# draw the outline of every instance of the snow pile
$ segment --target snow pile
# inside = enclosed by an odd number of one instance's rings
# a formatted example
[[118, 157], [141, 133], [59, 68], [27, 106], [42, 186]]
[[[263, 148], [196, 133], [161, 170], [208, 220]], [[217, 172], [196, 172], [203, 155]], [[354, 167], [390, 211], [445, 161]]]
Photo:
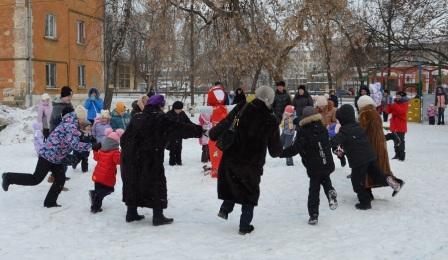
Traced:
[[5, 124], [8, 126], [0, 132], [0, 145], [7, 144], [14, 144], [19, 143], [32, 142], [33, 136], [33, 131], [32, 124], [36, 121], [37, 115], [35, 106], [27, 109], [15, 108], [3, 105], [0, 105], [0, 124]]

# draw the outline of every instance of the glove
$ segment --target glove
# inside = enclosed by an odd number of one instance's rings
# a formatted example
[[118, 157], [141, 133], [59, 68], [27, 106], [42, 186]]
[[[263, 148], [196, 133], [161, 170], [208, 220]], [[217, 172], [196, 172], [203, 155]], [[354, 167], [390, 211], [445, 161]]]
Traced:
[[96, 143], [92, 145], [92, 150], [97, 151], [100, 149], [101, 149], [101, 143]]

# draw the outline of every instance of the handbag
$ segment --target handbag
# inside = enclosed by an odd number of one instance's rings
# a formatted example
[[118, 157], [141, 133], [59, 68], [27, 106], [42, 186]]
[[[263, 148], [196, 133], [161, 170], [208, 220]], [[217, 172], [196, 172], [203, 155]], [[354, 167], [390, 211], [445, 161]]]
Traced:
[[216, 145], [221, 151], [225, 151], [229, 149], [237, 140], [237, 129], [239, 124], [239, 120], [249, 103], [246, 103], [243, 107], [237, 114], [233, 120], [231, 125], [220, 135], [216, 143]]

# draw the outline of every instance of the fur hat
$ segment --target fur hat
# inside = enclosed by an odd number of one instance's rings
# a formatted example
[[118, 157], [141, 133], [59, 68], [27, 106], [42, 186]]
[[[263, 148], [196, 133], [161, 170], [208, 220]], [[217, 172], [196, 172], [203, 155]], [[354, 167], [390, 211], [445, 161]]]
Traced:
[[120, 143], [120, 139], [124, 132], [124, 130], [122, 129], [118, 129], [114, 132], [112, 128], [106, 128], [105, 130], [105, 134], [106, 138], [103, 141], [101, 145], [101, 150], [106, 151], [112, 150], [114, 149], [118, 149]]
[[354, 123], [356, 122], [355, 115], [355, 111], [352, 105], [346, 104], [344, 104], [337, 110], [336, 115], [337, 120], [339, 121], [341, 125], [344, 125], [350, 123]]
[[291, 105], [287, 105], [285, 108], [284, 112], [287, 113], [293, 114], [295, 109], [294, 106]]
[[255, 92], [255, 97], [260, 100], [264, 102], [266, 105], [266, 106], [270, 108], [274, 102], [275, 94], [274, 90], [272, 88], [264, 86], [265, 87], [259, 87]]
[[41, 98], [43, 101], [50, 100], [50, 95], [46, 93], [45, 93], [43, 94], [42, 94]]
[[310, 106], [307, 106], [303, 108], [302, 113], [302, 118], [305, 118], [313, 115], [318, 114], [318, 113], [314, 107]]
[[323, 107], [328, 105], [328, 98], [326, 98], [323, 96], [317, 96], [316, 101], [316, 106], [319, 107]]
[[115, 109], [119, 114], [123, 114], [126, 110], [126, 106], [125, 106], [124, 102], [120, 102], [122, 101], [116, 103], [116, 107]]
[[111, 118], [109, 110], [101, 110], [101, 114], [100, 114], [101, 116], [99, 117], [104, 118], [110, 119]]
[[376, 107], [376, 103], [374, 101], [370, 96], [366, 95], [365, 95], [363, 96], [362, 96], [358, 99], [357, 104], [359, 109], [363, 109], [365, 107], [369, 105], [373, 105], [371, 106]]
[[72, 89], [68, 86], [63, 86], [61, 89], [61, 98], [69, 96], [73, 95], [72, 94]]
[[78, 105], [75, 109], [74, 111], [79, 121], [86, 121], [87, 119], [87, 111], [82, 105]]
[[165, 100], [163, 95], [156, 94], [152, 96], [151, 96], [146, 103], [147, 107], [149, 105], [163, 107], [165, 106]]
[[179, 101], [175, 101], [172, 106], [173, 109], [183, 109], [183, 104], [184, 106], [183, 102]]

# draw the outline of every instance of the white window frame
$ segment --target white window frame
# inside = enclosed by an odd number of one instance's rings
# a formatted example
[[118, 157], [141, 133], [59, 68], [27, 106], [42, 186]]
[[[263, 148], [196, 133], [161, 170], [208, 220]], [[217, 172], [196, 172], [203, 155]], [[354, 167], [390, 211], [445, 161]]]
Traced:
[[86, 40], [85, 29], [85, 23], [84, 21], [78, 20], [77, 23], [77, 43], [80, 44], [85, 44]]
[[85, 65], [78, 65], [78, 86], [82, 88], [85, 88], [86, 86], [86, 74]]
[[48, 38], [55, 39], [57, 38], [57, 27], [56, 16], [52, 14], [47, 14], [45, 20], [45, 29], [44, 36]]
[[56, 74], [57, 76], [56, 67], [56, 63], [48, 63], [45, 65], [46, 81], [46, 87], [49, 88], [56, 88]]

